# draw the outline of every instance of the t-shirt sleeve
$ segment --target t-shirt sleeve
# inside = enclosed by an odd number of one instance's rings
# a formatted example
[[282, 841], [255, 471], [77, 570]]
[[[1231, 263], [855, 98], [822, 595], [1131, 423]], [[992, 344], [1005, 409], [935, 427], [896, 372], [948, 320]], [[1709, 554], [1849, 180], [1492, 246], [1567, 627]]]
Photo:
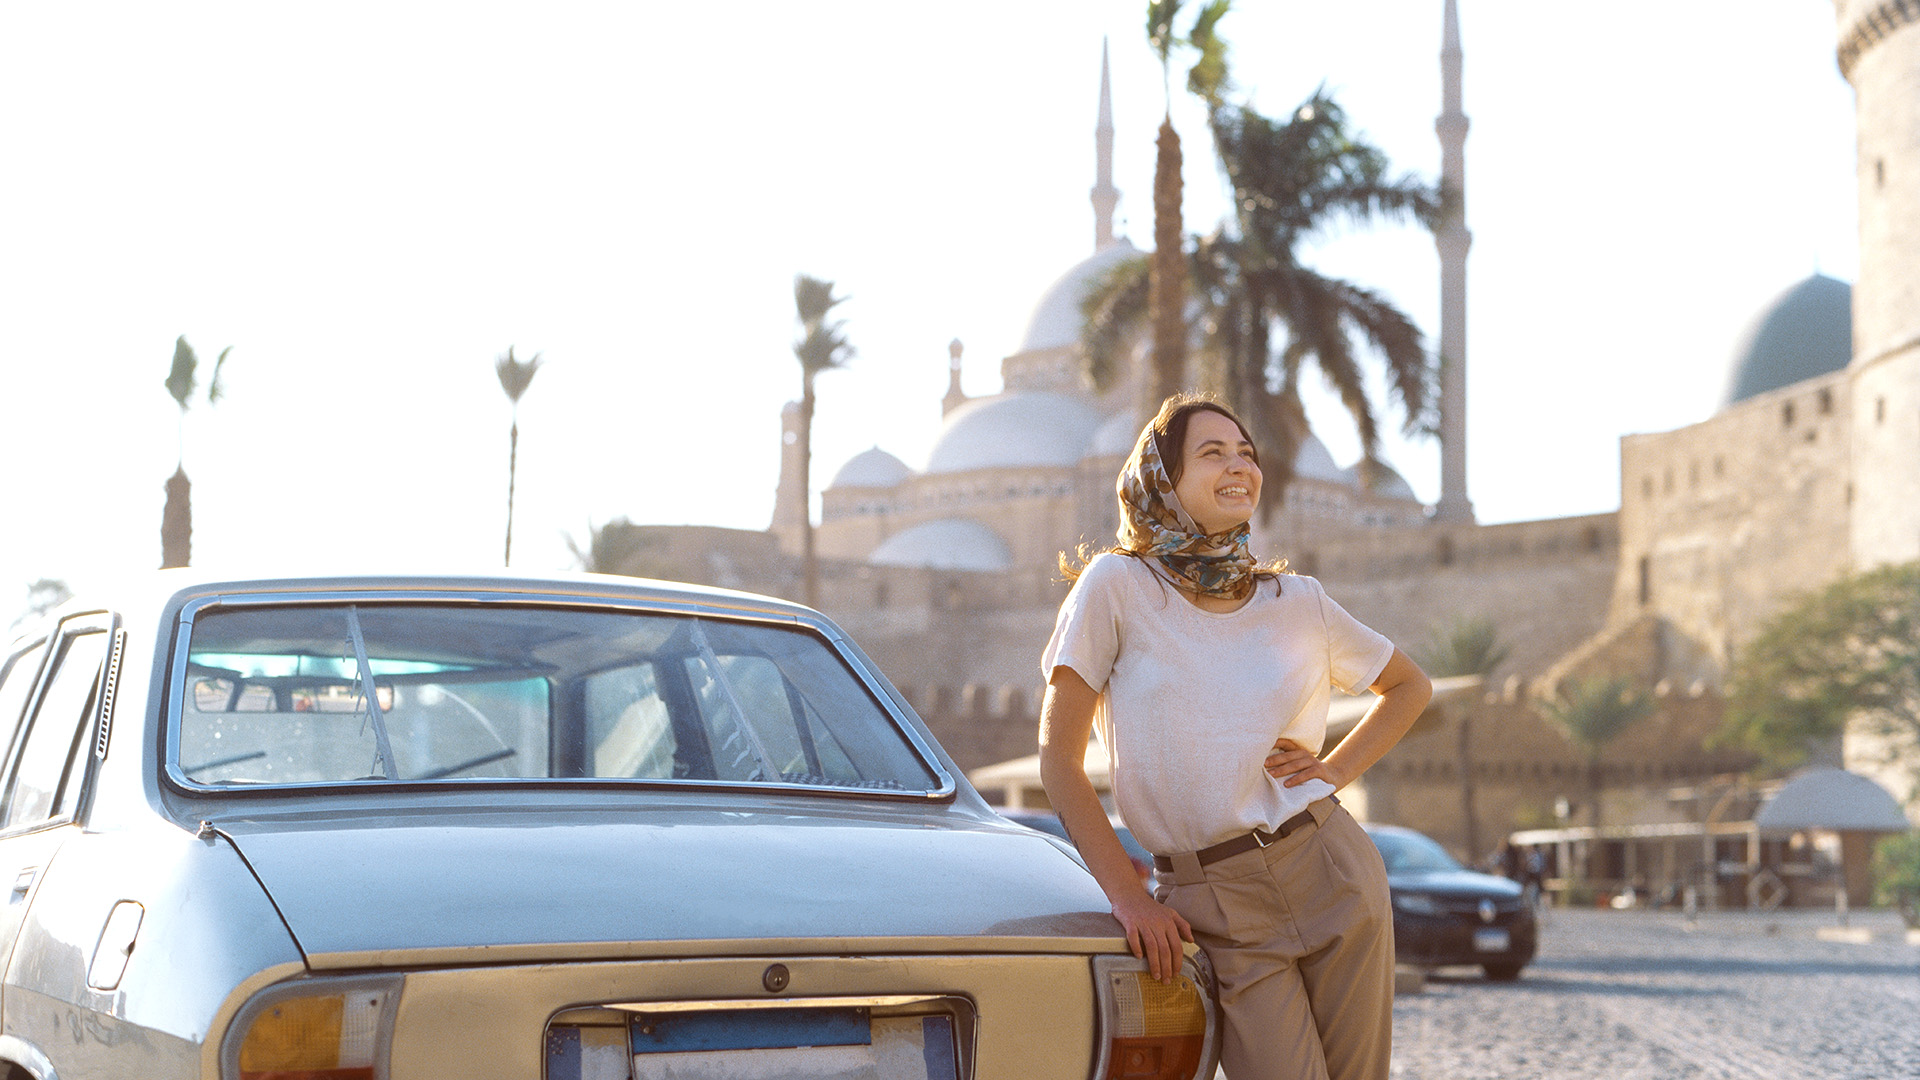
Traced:
[[1321, 589], [1315, 582], [1327, 632], [1330, 681], [1336, 687], [1353, 695], [1364, 691], [1376, 681], [1393, 654], [1394, 646], [1389, 639], [1358, 621]]
[[1119, 651], [1119, 604], [1117, 595], [1126, 567], [1114, 565], [1115, 556], [1104, 555], [1096, 557], [1083, 571], [1060, 608], [1054, 630], [1041, 659], [1042, 679], [1050, 679], [1055, 667], [1066, 666], [1075, 671], [1095, 691], [1103, 691]]

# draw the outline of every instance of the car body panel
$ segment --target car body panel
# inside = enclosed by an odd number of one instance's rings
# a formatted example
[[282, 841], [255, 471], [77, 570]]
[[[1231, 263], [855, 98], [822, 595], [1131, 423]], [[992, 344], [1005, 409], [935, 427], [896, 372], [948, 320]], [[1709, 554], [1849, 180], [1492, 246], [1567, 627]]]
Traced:
[[[1091, 1047], [1061, 1034], [1092, 1031], [1094, 1012], [1087, 956], [1003, 954], [860, 956], [766, 954], [753, 956], [622, 963], [518, 966], [417, 972], [408, 976], [401, 1004], [393, 1062], [395, 1077], [476, 1076], [539, 1077], [543, 1027], [556, 1011], [586, 1004], [661, 1001], [779, 1001], [803, 1006], [809, 999], [874, 994], [957, 995], [970, 1001], [978, 1018], [976, 1077], [1086, 1080]], [[464, 1049], [437, 1034], [470, 1025], [473, 1015], [482, 1015], [505, 1033], [497, 1042], [509, 1057], [497, 1061], [480, 1048]], [[789, 990], [775, 997], [761, 983], [769, 964], [779, 962], [792, 972]]]
[[[315, 814], [299, 822], [221, 821], [282, 910], [310, 963], [323, 967], [449, 962], [465, 950], [524, 959], [607, 955], [607, 945], [733, 938], [947, 938], [998, 934], [1009, 921], [1055, 918], [1117, 934], [1103, 897], [1089, 876], [1061, 873], [1072, 861], [1041, 838], [1013, 829], [982, 828], [964, 818], [941, 830], [907, 817], [768, 806], [749, 817], [736, 810], [650, 809], [643, 795], [599, 809], [437, 811], [429, 807], [404, 816]], [[993, 888], [979, 889], [982, 866], [992, 866]], [[340, 882], [355, 882], [351, 900], [343, 903]]]

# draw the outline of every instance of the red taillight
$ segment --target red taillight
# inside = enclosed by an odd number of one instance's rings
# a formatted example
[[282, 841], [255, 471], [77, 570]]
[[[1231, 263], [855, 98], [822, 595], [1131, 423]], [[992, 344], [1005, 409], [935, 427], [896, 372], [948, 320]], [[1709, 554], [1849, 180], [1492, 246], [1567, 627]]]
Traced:
[[1108, 1080], [1188, 1080], [1197, 1073], [1205, 1037], [1197, 1034], [1151, 1038], [1115, 1038], [1112, 1042]]

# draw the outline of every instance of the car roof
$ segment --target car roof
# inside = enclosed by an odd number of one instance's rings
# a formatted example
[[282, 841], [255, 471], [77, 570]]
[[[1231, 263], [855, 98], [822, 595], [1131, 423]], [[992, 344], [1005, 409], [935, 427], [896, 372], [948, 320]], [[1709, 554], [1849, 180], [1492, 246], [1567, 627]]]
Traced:
[[195, 567], [141, 572], [88, 588], [41, 617], [16, 628], [17, 637], [32, 636], [59, 619], [85, 612], [112, 610], [131, 615], [158, 613], [205, 597], [218, 596], [348, 592], [442, 593], [472, 599], [505, 599], [518, 594], [560, 598], [601, 599], [726, 610], [751, 615], [815, 622], [822, 616], [802, 605], [772, 597], [722, 588], [624, 576], [561, 571], [534, 574], [497, 570], [477, 570], [464, 572], [354, 571], [331, 570], [308, 573], [252, 572]]

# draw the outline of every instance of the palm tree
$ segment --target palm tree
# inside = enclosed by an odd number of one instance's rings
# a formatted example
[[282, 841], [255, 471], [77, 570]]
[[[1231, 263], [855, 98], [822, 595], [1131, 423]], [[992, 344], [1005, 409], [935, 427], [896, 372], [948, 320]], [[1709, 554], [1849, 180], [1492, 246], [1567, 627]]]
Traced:
[[496, 360], [496, 372], [502, 388], [510, 402], [512, 414], [510, 430], [509, 483], [507, 497], [507, 519], [503, 560], [503, 565], [510, 565], [511, 543], [517, 463], [517, 406], [542, 364], [541, 355], [537, 353], [524, 363], [514, 357], [514, 347], [510, 346], [508, 352]]
[[1172, 28], [1184, 0], [1149, 0], [1147, 16], [1148, 41], [1162, 63], [1166, 111], [1157, 134], [1154, 190], [1154, 247], [1149, 270], [1149, 302], [1152, 315], [1153, 373], [1144, 402], [1149, 409], [1187, 385], [1186, 271], [1183, 265], [1182, 176], [1183, 157], [1179, 135], [1171, 123], [1171, 68], [1173, 47], [1183, 44], [1198, 50], [1200, 56], [1189, 72], [1188, 89], [1206, 98], [1210, 107], [1216, 107], [1228, 85], [1225, 42], [1217, 35], [1217, 24], [1228, 11], [1231, 0], [1213, 0], [1202, 7], [1184, 40]]
[[1600, 803], [1603, 777], [1601, 756], [1607, 746], [1630, 726], [1651, 714], [1654, 707], [1652, 698], [1624, 677], [1590, 677], [1574, 683], [1542, 702], [1541, 713], [1564, 732], [1583, 753], [1588, 794], [1590, 823], [1597, 834], [1602, 818]]
[[[1435, 190], [1411, 178], [1390, 176], [1386, 155], [1350, 132], [1344, 112], [1322, 88], [1282, 123], [1269, 120], [1249, 106], [1221, 104], [1210, 110], [1215, 147], [1235, 200], [1232, 221], [1197, 242], [1187, 262], [1200, 306], [1203, 385], [1225, 397], [1247, 421], [1258, 443], [1269, 448], [1265, 485], [1279, 495], [1291, 483], [1293, 461], [1308, 432], [1300, 384], [1306, 363], [1312, 361], [1354, 419], [1368, 472], [1377, 467], [1380, 420], [1366, 388], [1357, 342], [1378, 353], [1385, 360], [1392, 399], [1401, 407], [1408, 433], [1429, 430], [1434, 369], [1417, 326], [1382, 295], [1352, 282], [1328, 277], [1300, 264], [1299, 247], [1334, 221], [1411, 217], [1430, 225], [1439, 221], [1443, 203]], [[1144, 261], [1117, 265], [1085, 300], [1082, 342], [1089, 375], [1103, 388], [1125, 363], [1125, 347], [1150, 315], [1140, 283]], [[1263, 501], [1263, 517], [1283, 502], [1277, 498]]]
[[[184, 470], [184, 421], [197, 387], [198, 356], [183, 335], [177, 338], [172, 364], [164, 385], [179, 407], [176, 473], [165, 483], [166, 499], [163, 509], [161, 568], [185, 567], [190, 563], [192, 526], [191, 515], [191, 484]], [[231, 350], [231, 345], [221, 351], [216, 360], [205, 398], [210, 407], [224, 396], [220, 378], [224, 364]]]
[[[1421, 666], [1433, 677], [1488, 676], [1509, 656], [1509, 647], [1501, 641], [1492, 621], [1479, 617], [1461, 617], [1434, 632], [1420, 655]], [[1460, 712], [1458, 735], [1458, 763], [1465, 834], [1464, 840], [1468, 858], [1478, 858], [1481, 853], [1474, 802], [1474, 761], [1471, 741], [1472, 711], [1464, 708]]]
[[566, 543], [583, 570], [590, 573], [638, 576], [660, 576], [649, 571], [647, 556], [661, 544], [658, 537], [647, 533], [623, 515], [598, 526], [588, 523], [586, 545], [582, 544], [570, 534], [565, 536]]
[[830, 319], [831, 310], [848, 298], [832, 296], [834, 283], [799, 273], [794, 282], [796, 309], [802, 332], [793, 349], [802, 369], [802, 392], [798, 432], [799, 488], [802, 494], [803, 523], [802, 542], [804, 603], [818, 607], [818, 572], [810, 505], [810, 440], [815, 401], [814, 380], [820, 373], [843, 366], [855, 353], [843, 334], [844, 320]]

